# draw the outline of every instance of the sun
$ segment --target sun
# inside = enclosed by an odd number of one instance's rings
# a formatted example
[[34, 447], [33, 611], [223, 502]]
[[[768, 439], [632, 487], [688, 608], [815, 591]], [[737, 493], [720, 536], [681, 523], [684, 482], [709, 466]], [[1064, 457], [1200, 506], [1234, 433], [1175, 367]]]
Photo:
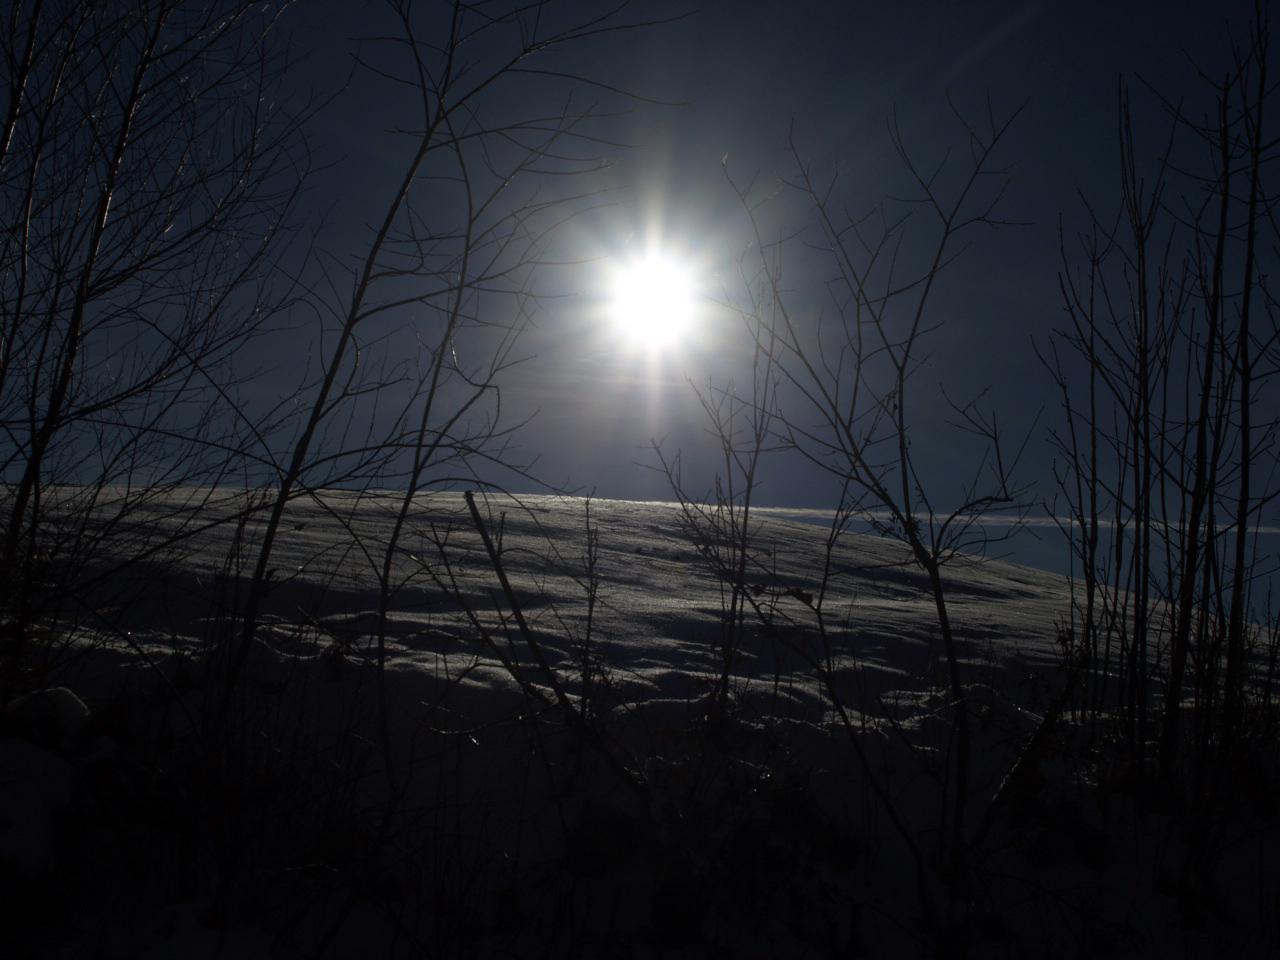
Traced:
[[612, 293], [611, 313], [613, 321], [623, 335], [640, 345], [650, 348], [659, 348], [673, 344], [687, 334], [695, 318], [697, 301], [695, 288], [690, 271], [668, 256], [651, 253], [615, 267], [611, 285]]

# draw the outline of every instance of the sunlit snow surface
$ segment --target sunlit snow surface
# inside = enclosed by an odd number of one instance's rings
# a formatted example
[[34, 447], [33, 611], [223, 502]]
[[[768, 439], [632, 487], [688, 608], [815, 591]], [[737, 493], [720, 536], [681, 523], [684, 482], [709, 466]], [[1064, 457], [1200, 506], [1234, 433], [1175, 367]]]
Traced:
[[[586, 640], [588, 530], [596, 530], [598, 597], [591, 640], [612, 665], [650, 680], [673, 674], [686, 677], [719, 668], [715, 652], [729, 589], [690, 537], [675, 504], [528, 496], [479, 498], [524, 614], [551, 651], [569, 657], [574, 641]], [[360, 653], [376, 620], [378, 581], [400, 498], [328, 492], [290, 505], [273, 553], [268, 615], [281, 631], [332, 640]], [[392, 564], [389, 633], [398, 656], [439, 652], [452, 636], [470, 635], [434, 578], [453, 583], [496, 636], [508, 633], [507, 603], [460, 494], [429, 494], [416, 498]], [[906, 547], [894, 541], [846, 533], [830, 556], [832, 575], [822, 606], [839, 655], [866, 669], [918, 674], [939, 656], [934, 611], [926, 580], [909, 562]], [[1067, 607], [1067, 583], [1059, 576], [1009, 564], [957, 556], [945, 567], [947, 594], [957, 632], [972, 656], [980, 657], [989, 642], [1017, 652], [1031, 670], [1051, 669], [1057, 662], [1054, 639]], [[252, 544], [265, 518], [256, 516], [240, 532], [232, 522], [213, 527], [177, 548], [187, 554], [180, 563], [159, 559], [134, 581], [141, 594], [126, 606], [113, 585], [115, 623], [138, 634], [200, 638], [210, 602], [234, 603], [236, 583], [225, 565], [239, 535]], [[813, 625], [813, 609], [786, 591], [816, 592], [822, 579], [828, 531], [820, 526], [753, 517], [748, 582], [760, 591], [753, 596], [796, 627]], [[165, 503], [137, 513], [131, 523], [156, 542], [191, 525], [183, 513]], [[757, 680], [781, 666], [790, 674], [800, 663], [773, 663], [774, 650], [755, 649], [737, 672]], [[202, 508], [206, 522], [241, 505], [241, 497], [229, 495]], [[446, 544], [449, 564], [442, 562], [439, 544]], [[683, 693], [657, 684], [669, 696]]]
[[[237, 892], [258, 910], [237, 913], [238, 955], [404, 956], [798, 957], [927, 955], [915, 868], [892, 821], [905, 823], [927, 853], [949, 797], [954, 725], [933, 599], [900, 543], [850, 533], [828, 554], [826, 528], [780, 520], [752, 520], [746, 640], [728, 663], [729, 695], [717, 725], [705, 722], [722, 671], [729, 588], [707, 552], [708, 512], [694, 531], [677, 505], [541, 497], [476, 497], [535, 647], [523, 637], [461, 494], [420, 495], [411, 506], [383, 575], [401, 496], [328, 492], [290, 505], [276, 545], [262, 627], [234, 695], [230, 737], [244, 748], [236, 770], [266, 796], [237, 834]], [[73, 645], [59, 679], [91, 704], [146, 730], [156, 763], [182, 766], [218, 707], [209, 651], [229, 648], [264, 515], [243, 513], [245, 494], [181, 490], [132, 513], [117, 533], [130, 554], [158, 550], [121, 577], [86, 580], [86, 644]], [[1001, 818], [975, 853], [974, 892], [949, 910], [950, 923], [986, 926], [993, 956], [1155, 955], [1219, 936], [1178, 929], [1171, 898], [1155, 891], [1146, 855], [1165, 827], [1126, 823], [1127, 846], [1110, 840], [1120, 814], [1080, 808], [1072, 782], [1083, 770], [1064, 754], [1037, 770], [1038, 795], [1019, 819]], [[955, 557], [945, 566], [947, 601], [959, 643], [975, 736], [970, 831], [1062, 684], [1056, 638], [1070, 606], [1063, 578], [1013, 565]], [[118, 919], [151, 902], [164, 917], [113, 934], [131, 956], [169, 956], [184, 935], [188, 955], [215, 955], [202, 931], [210, 908], [145, 885], [142, 893], [103, 890]], [[1245, 898], [1275, 896], [1256, 882], [1265, 853], [1251, 840], [1243, 856]], [[197, 844], [190, 869], [214, 886], [225, 865]], [[191, 796], [191, 816], [215, 821], [226, 813], [223, 798]], [[1258, 946], [1277, 932], [1252, 925], [1237, 942]], [[208, 529], [159, 549], [194, 524]]]
[[[686, 723], [704, 710], [700, 701], [719, 674], [730, 588], [699, 544], [715, 539], [708, 527], [713, 511], [695, 515], [696, 531], [675, 504], [532, 497], [479, 499], [525, 620], [564, 684], [577, 696], [583, 655], [608, 673], [616, 688], [614, 711], [654, 716], [653, 723]], [[535, 687], [547, 692], [547, 683], [522, 639], [461, 494], [425, 494], [412, 505], [393, 557], [385, 621], [379, 621], [379, 581], [401, 498], [328, 492], [290, 505], [274, 550], [262, 641], [276, 654], [310, 656], [335, 645], [356, 663], [376, 656], [378, 624], [384, 623], [389, 670], [445, 675], [465, 661], [487, 694], [521, 696], [507, 664], [515, 664]], [[874, 723], [883, 703], [908, 698], [914, 706], [902, 718], [915, 723], [921, 699], [934, 690], [940, 708], [944, 675], [933, 599], [902, 543], [846, 533], [827, 557], [827, 529], [791, 521], [752, 518], [747, 582], [752, 588], [747, 624], [771, 616], [773, 632], [752, 625], [732, 664], [734, 694], [745, 719], [830, 720], [830, 695], [811, 668], [815, 660], [831, 667], [844, 705]], [[1001, 687], [1051, 675], [1060, 661], [1054, 638], [1068, 609], [1067, 583], [1061, 577], [1009, 564], [957, 556], [945, 567], [947, 599], [971, 682]], [[219, 610], [236, 610], [249, 569], [227, 569], [239, 537], [246, 557], [266, 518], [257, 516], [244, 525], [222, 523], [182, 544], [183, 560], [159, 559], [130, 574], [131, 596], [114, 580], [99, 602], [114, 626], [163, 651], [184, 640], [195, 650], [215, 639]], [[132, 516], [133, 528], [156, 543], [192, 523], [173, 498]], [[503, 714], [512, 704], [459, 692], [479, 721]], [[202, 523], [234, 514], [243, 496], [219, 495], [199, 511]], [[814, 604], [828, 562], [831, 572], [822, 606], [827, 645], [821, 644]], [[448, 593], [461, 597], [493, 643], [478, 642], [473, 620]], [[588, 586], [594, 572], [597, 603], [589, 611]], [[596, 556], [591, 568], [587, 542], [594, 531]]]

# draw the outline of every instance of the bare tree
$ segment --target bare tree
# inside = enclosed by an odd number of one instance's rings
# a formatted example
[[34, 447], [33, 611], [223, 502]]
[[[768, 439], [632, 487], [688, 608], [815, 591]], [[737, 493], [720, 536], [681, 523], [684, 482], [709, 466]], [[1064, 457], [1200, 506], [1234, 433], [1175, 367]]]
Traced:
[[[5, 483], [0, 551], [7, 615], [24, 623], [51, 575], [70, 583], [111, 533], [113, 558], [126, 556], [124, 519], [153, 492], [196, 479], [215, 482], [235, 472], [245, 429], [229, 403], [238, 386], [229, 361], [289, 297], [288, 284], [271, 281], [308, 162], [300, 141], [298, 114], [286, 108], [279, 89], [285, 61], [272, 36], [284, 4], [220, 0], [144, 0], [135, 4], [35, 0], [12, 3], [0, 41], [6, 95], [0, 145], [0, 217], [0, 467]], [[147, 550], [145, 532], [135, 530], [138, 552]]]
[[1154, 760], [1163, 792], [1190, 796], [1203, 816], [1221, 797], [1227, 771], [1241, 771], [1269, 720], [1247, 721], [1251, 672], [1267, 668], [1249, 653], [1269, 612], [1260, 586], [1271, 571], [1260, 567], [1259, 530], [1275, 513], [1277, 412], [1275, 299], [1268, 279], [1276, 229], [1275, 200], [1268, 178], [1277, 142], [1268, 125], [1275, 91], [1269, 76], [1269, 23], [1261, 5], [1219, 78], [1200, 69], [1203, 108], [1148, 90], [1164, 109], [1170, 130], [1163, 150], [1148, 164], [1127, 89], [1120, 97], [1120, 213], [1112, 220], [1089, 208], [1089, 229], [1075, 252], [1064, 249], [1062, 284], [1069, 321], [1045, 359], [1063, 394], [1064, 424], [1053, 433], [1060, 453], [1059, 481], [1068, 510], [1085, 593], [1070, 630], [1082, 670], [1083, 712], [1095, 722], [1121, 718], [1128, 774], [1141, 779]]
[[[821, 177], [791, 139], [794, 173], [760, 199], [756, 186], [731, 184], [749, 221], [749, 254], [744, 258], [741, 313], [753, 351], [750, 393], [729, 386], [698, 391], [724, 458], [713, 494], [700, 503], [689, 491], [676, 456], [658, 455], [684, 510], [687, 527], [733, 590], [725, 617], [731, 639], [748, 606], [766, 629], [773, 609], [747, 582], [746, 574], [769, 575], [751, 560], [749, 511], [763, 456], [776, 455], [806, 462], [830, 477], [838, 502], [830, 530], [825, 578], [810, 591], [790, 586], [791, 594], [812, 608], [819, 642], [805, 650], [842, 721], [871, 788], [915, 861], [921, 906], [945, 946], [952, 908], [939, 909], [932, 888], [941, 880], [953, 906], [967, 888], [972, 749], [964, 658], [947, 601], [944, 569], [961, 551], [978, 552], [1002, 535], [981, 523], [995, 511], [1025, 509], [1025, 492], [1012, 479], [1017, 456], [1009, 458], [996, 417], [981, 414], [976, 402], [953, 405], [956, 427], [977, 437], [983, 450], [971, 481], [950, 488], [924, 468], [911, 440], [919, 432], [917, 386], [928, 338], [940, 326], [935, 302], [942, 275], [963, 249], [964, 237], [976, 228], [1001, 226], [994, 212], [1009, 174], [994, 164], [994, 154], [1018, 113], [1000, 120], [990, 111], [982, 126], [967, 124], [959, 113], [968, 151], [965, 161], [923, 169], [907, 146], [895, 116], [888, 131], [915, 194], [906, 200], [886, 201], [861, 214], [849, 212], [839, 176]], [[905, 543], [913, 565], [924, 574], [935, 609], [953, 738], [945, 769], [937, 771], [942, 788], [938, 850], [929, 852], [880, 785], [863, 741], [865, 729], [836, 677], [837, 659], [823, 606], [838, 574], [829, 561], [837, 545], [857, 522]], [[799, 201], [800, 227], [786, 223], [773, 234], [770, 205], [781, 198]], [[824, 298], [794, 276], [796, 263], [818, 273], [826, 283]]]
[[412, 528], [414, 497], [428, 487], [460, 483], [488, 484], [503, 470], [526, 475], [530, 465], [510, 454], [509, 439], [529, 414], [504, 416], [500, 391], [509, 369], [524, 358], [517, 347], [535, 308], [541, 274], [558, 228], [597, 202], [601, 186], [581, 177], [610, 165], [603, 153], [617, 146], [603, 137], [598, 123], [608, 116], [593, 98], [626, 96], [612, 86], [564, 67], [562, 54], [614, 33], [653, 24], [628, 15], [628, 4], [586, 12], [558, 3], [454, 3], [442, 5], [390, 0], [383, 6], [390, 33], [363, 41], [356, 69], [392, 88], [404, 112], [393, 131], [400, 150], [385, 200], [354, 250], [323, 248], [307, 300], [319, 319], [317, 377], [302, 390], [298, 430], [283, 453], [248, 580], [237, 633], [219, 653], [224, 657], [223, 720], [254, 640], [272, 580], [274, 549], [289, 502], [323, 486], [396, 488], [400, 493], [392, 535], [384, 545], [358, 544], [370, 573], [381, 585], [378, 661], [385, 660], [385, 619], [398, 591], [394, 573], [403, 538]]

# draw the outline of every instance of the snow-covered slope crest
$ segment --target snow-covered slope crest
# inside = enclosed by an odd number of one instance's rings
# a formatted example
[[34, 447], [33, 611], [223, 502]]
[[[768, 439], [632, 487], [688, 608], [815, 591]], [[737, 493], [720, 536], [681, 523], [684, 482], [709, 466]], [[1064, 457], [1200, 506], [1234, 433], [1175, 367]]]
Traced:
[[[1186, 929], [1186, 911], [1158, 880], [1183, 853], [1171, 819], [1139, 820], [1123, 798], [1098, 806], [1096, 763], [1080, 754], [1069, 716], [1054, 716], [1065, 683], [1057, 635], [1069, 606], [1068, 584], [1032, 569], [955, 557], [944, 569], [966, 701], [958, 706], [948, 685], [933, 600], [901, 544], [781, 520], [751, 522], [743, 566], [723, 510], [690, 515], [675, 505], [538, 497], [475, 497], [479, 526], [461, 494], [323, 493], [290, 505], [272, 560], [261, 623], [242, 661], [226, 654], [242, 640], [239, 620], [262, 520], [251, 494], [179, 490], [131, 510], [123, 546], [86, 571], [79, 627], [60, 634], [60, 655], [48, 678], [92, 712], [77, 730], [8, 726], [37, 753], [31, 768], [58, 787], [40, 810], [41, 850], [24, 849], [24, 885], [47, 898], [53, 888], [63, 914], [55, 928], [32, 921], [22, 941], [47, 953], [94, 948], [101, 955], [172, 956], [175, 944], [215, 956], [929, 956], [943, 949], [1063, 958], [1185, 949], [1203, 935], [1246, 945], [1277, 943], [1259, 905], [1276, 891], [1255, 882], [1240, 900], [1239, 918], [1205, 908], [1201, 933]], [[956, 717], [962, 708], [973, 736], [963, 778], [958, 771]], [[1240, 869], [1260, 872], [1265, 844], [1246, 848]], [[947, 860], [958, 833], [964, 864], [958, 876]], [[0, 752], [20, 775], [26, 747]]]

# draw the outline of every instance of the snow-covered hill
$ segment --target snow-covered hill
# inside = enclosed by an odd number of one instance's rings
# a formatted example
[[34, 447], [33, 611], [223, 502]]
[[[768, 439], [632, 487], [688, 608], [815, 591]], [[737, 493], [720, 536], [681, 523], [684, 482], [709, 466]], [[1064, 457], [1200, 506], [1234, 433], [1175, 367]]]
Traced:
[[[101, 559], [84, 572], [79, 615], [45, 641], [54, 656], [40, 694], [10, 705], [0, 756], [0, 845], [12, 956], [741, 957], [927, 956], [948, 950], [1013, 957], [1268, 955], [1280, 947], [1275, 808], [1221, 825], [1211, 873], [1188, 886], [1182, 816], [1107, 780], [1106, 745], [1073, 726], [1058, 635], [1069, 613], [1069, 585], [1060, 576], [958, 556], [944, 568], [973, 738], [963, 825], [956, 826], [957, 726], [931, 593], [899, 543], [850, 533], [829, 550], [827, 529], [781, 520], [752, 522], [742, 632], [731, 632], [732, 580], [716, 560], [723, 514], [704, 513], [699, 533], [676, 505], [533, 497], [477, 499], [500, 562], [495, 568], [460, 493], [419, 497], [390, 555], [399, 497], [330, 492], [291, 505], [274, 558], [262, 623], [232, 686], [225, 681], [259, 520], [240, 495], [180, 490], [133, 514], [118, 532], [123, 570]], [[945, 863], [957, 828], [966, 839], [962, 877]]]

